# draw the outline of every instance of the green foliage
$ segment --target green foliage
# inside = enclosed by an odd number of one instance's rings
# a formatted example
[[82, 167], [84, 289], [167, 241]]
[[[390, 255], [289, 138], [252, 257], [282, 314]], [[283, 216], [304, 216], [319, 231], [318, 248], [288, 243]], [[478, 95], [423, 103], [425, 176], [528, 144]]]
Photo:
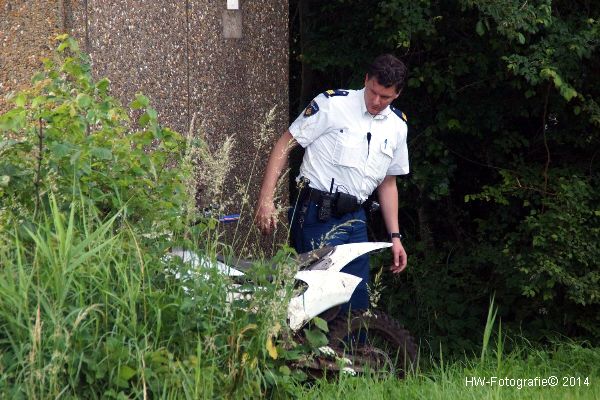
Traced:
[[[530, 212], [523, 216], [517, 228], [507, 236], [503, 251], [508, 256], [510, 269], [500, 269], [506, 274], [513, 274], [506, 281], [514, 290], [531, 299], [530, 304], [518, 311], [525, 318], [537, 314], [553, 320], [562, 320], [562, 325], [572, 328], [578, 327], [596, 337], [600, 336], [598, 308], [600, 304], [600, 271], [597, 266], [600, 255], [600, 219], [597, 208], [600, 203], [600, 195], [588, 179], [576, 176], [568, 178], [559, 177], [555, 178], [556, 185], [552, 185], [553, 192], [540, 199], [541, 207], [525, 206]], [[529, 197], [518, 192], [510, 195], [511, 201], [523, 201], [526, 205]], [[517, 253], [512, 249], [524, 249]]]
[[48, 210], [48, 193], [54, 193], [60, 210], [67, 210], [73, 197], [81, 197], [88, 206], [98, 209], [101, 216], [112, 215], [119, 210], [124, 218], [133, 220], [140, 229], [161, 233], [167, 229], [177, 229], [181, 224], [179, 214], [186, 201], [185, 183], [190, 171], [172, 168], [184, 154], [186, 142], [179, 134], [158, 124], [156, 111], [150, 107], [148, 98], [139, 93], [131, 105], [139, 123], [132, 124], [125, 109], [109, 94], [109, 82], [106, 78], [94, 81], [85, 55], [80, 52], [74, 38], [61, 36], [54, 58], [44, 60], [44, 71], [34, 75], [31, 88], [13, 96], [14, 108], [0, 117], [0, 230], [9, 229], [14, 224], [28, 226], [43, 209]]
[[[281, 306], [281, 282], [291, 270], [285, 267], [290, 252], [282, 251], [277, 260], [281, 268], [274, 283], [263, 282], [263, 289], [249, 299], [229, 304], [226, 298], [234, 289], [224, 276], [213, 268], [189, 273], [190, 264], [183, 264], [179, 258], [166, 256], [160, 247], [139, 247], [143, 240], [133, 229], [126, 229], [115, 235], [115, 222], [123, 217], [118, 214], [105, 221], [89, 210], [84, 210], [85, 202], [72, 202], [68, 216], [60, 211], [54, 197], [50, 196], [48, 213], [42, 211], [34, 229], [27, 229], [26, 238], [34, 245], [25, 245], [19, 234], [12, 235], [13, 241], [0, 247], [0, 393], [7, 398], [138, 398], [149, 396], [156, 398], [261, 398], [267, 391], [284, 393], [302, 376], [284, 367], [288, 356], [280, 330], [286, 308]], [[266, 341], [275, 342], [282, 359], [273, 359]], [[257, 279], [272, 268], [257, 264]], [[204, 253], [208, 258], [214, 260], [214, 255]], [[190, 276], [182, 281], [176, 276]]]
[[[548, 399], [597, 399], [600, 394], [600, 389], [596, 383], [599, 373], [600, 351], [596, 348], [568, 342], [562, 342], [543, 348], [535, 348], [525, 341], [515, 346], [513, 352], [500, 352], [501, 364], [489, 359], [482, 362], [475, 357], [459, 361], [437, 361], [430, 369], [409, 375], [402, 383], [395, 380], [383, 380], [376, 377], [353, 378], [343, 377], [333, 380], [320, 380], [298, 395], [299, 399], [338, 399], [353, 398], [412, 399], [438, 399], [442, 400], [450, 398], [469, 399]], [[547, 383], [542, 385], [541, 379], [547, 379], [553, 376], [557, 377], [556, 387]], [[482, 384], [482, 379], [486, 379], [486, 384]]]
[[[437, 350], [438, 343], [461, 352], [475, 349], [479, 339], [474, 334], [486, 318], [488, 299], [493, 292], [504, 326], [542, 340], [557, 333], [600, 340], [598, 292], [600, 224], [597, 213], [600, 200], [598, 162], [600, 135], [599, 25], [600, 5], [594, 2], [457, 0], [453, 1], [413, 1], [389, 0], [373, 3], [338, 0], [309, 10], [310, 23], [303, 26], [302, 67], [319, 70], [325, 82], [344, 77], [338, 86], [361, 88], [364, 65], [379, 53], [390, 52], [403, 57], [409, 66], [409, 78], [396, 106], [408, 114], [411, 173], [408, 178], [400, 178], [400, 218], [410, 262], [405, 276], [386, 285], [389, 311], [400, 316], [410, 329], [431, 342], [432, 349]], [[326, 19], [360, 8], [356, 18], [340, 18], [343, 29]], [[347, 60], [351, 60], [355, 74], [347, 74]], [[325, 35], [342, 30], [345, 36]]]
[[[0, 117], [0, 355], [0, 397], [13, 399], [94, 398], [255, 398], [285, 396], [304, 375], [287, 367], [286, 363], [297, 357], [297, 345], [288, 339], [282, 300], [290, 296], [290, 250], [283, 247], [271, 261], [280, 268], [274, 272], [270, 263], [257, 263], [252, 277], [264, 289], [232, 303], [227, 299], [236, 288], [214, 268], [198, 271], [166, 251], [177, 244], [196, 249], [213, 265], [217, 251], [228, 254], [230, 248], [219, 243], [219, 228], [214, 219], [202, 218], [192, 229], [185, 223], [192, 218], [195, 222], [193, 168], [191, 142], [160, 124], [148, 98], [139, 93], [126, 111], [109, 93], [108, 79], [93, 80], [88, 61], [71, 37], [60, 36], [54, 59], [45, 61], [44, 71], [35, 76], [31, 88], [13, 96], [14, 108]], [[138, 122], [130, 122], [129, 111]]]

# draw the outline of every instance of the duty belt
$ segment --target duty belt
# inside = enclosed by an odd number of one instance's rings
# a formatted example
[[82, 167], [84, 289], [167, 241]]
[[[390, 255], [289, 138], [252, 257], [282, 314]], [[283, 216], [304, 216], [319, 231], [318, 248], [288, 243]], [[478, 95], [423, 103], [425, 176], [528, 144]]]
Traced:
[[[344, 201], [345, 208], [349, 208], [347, 212], [351, 212], [356, 211], [360, 209], [362, 203], [354, 196], [346, 193], [340, 192], [336, 192], [331, 194], [333, 197], [333, 205], [336, 209], [338, 201]], [[323, 196], [331, 195], [329, 194], [331, 193], [312, 188], [308, 186], [301, 190], [299, 194], [300, 201], [306, 202], [311, 201], [317, 203], [320, 201]]]
[[[305, 201], [309, 201], [318, 202], [321, 198], [323, 195], [327, 195], [329, 193], [328, 192], [315, 189], [308, 187], [308, 188], [304, 190], [307, 192], [305, 199]], [[302, 198], [305, 195], [301, 194]]]

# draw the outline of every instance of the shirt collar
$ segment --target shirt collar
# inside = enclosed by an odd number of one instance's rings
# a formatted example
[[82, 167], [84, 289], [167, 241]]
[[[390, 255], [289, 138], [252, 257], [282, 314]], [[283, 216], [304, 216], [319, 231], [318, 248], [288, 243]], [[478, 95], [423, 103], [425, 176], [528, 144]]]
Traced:
[[376, 120], [383, 119], [387, 118], [392, 111], [391, 110], [389, 105], [377, 115], [373, 116], [369, 113], [366, 107], [364, 93], [365, 89], [363, 86], [363, 89], [359, 90], [361, 113], [361, 115], [366, 116], [372, 118]]

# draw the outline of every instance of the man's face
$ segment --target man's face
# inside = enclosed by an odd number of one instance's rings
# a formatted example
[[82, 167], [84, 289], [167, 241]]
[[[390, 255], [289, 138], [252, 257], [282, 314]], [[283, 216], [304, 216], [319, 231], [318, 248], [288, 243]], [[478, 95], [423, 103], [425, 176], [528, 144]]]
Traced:
[[379, 84], [376, 78], [370, 78], [367, 74], [365, 77], [365, 93], [364, 91], [365, 102], [368, 112], [372, 115], [377, 115], [389, 105], [392, 101], [396, 99], [399, 95], [394, 86], [387, 88]]

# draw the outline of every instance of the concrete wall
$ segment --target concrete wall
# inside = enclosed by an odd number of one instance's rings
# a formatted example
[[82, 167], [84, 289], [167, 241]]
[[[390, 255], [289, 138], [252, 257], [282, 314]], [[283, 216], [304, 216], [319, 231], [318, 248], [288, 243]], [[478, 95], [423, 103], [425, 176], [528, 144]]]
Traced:
[[29, 83], [32, 76], [41, 66], [40, 58], [49, 56], [53, 45], [52, 37], [64, 30], [62, 14], [62, 4], [60, 0], [31, 1], [23, 0], [0, 0], [0, 112], [8, 110], [5, 98], [8, 93], [22, 89]]
[[[13, 1], [0, 0], [0, 68], [0, 95], [21, 88], [40, 64], [38, 60], [50, 50], [51, 37], [61, 31], [68, 31], [78, 38], [81, 48], [90, 54], [95, 75], [110, 78], [113, 95], [127, 105], [140, 90], [150, 98], [153, 106], [158, 110], [160, 123], [186, 134], [195, 115], [195, 135], [201, 126], [210, 147], [217, 149], [227, 135], [235, 135], [234, 164], [228, 176], [226, 187], [231, 204], [227, 211], [236, 212], [240, 210], [235, 177], [250, 188], [250, 203], [254, 203], [269, 149], [276, 137], [288, 126], [288, 2], [279, 0], [180, 0], [176, 1], [112, 0]], [[256, 145], [259, 126], [267, 112], [277, 105], [274, 123], [270, 131], [271, 139], [259, 150]], [[239, 10], [227, 9], [233, 3], [238, 3]], [[256, 159], [258, 171], [249, 172]], [[210, 199], [203, 198], [200, 193], [200, 202], [207, 205]], [[247, 205], [243, 210], [246, 218], [251, 215]], [[0, 111], [7, 105], [0, 99]], [[276, 241], [280, 242], [284, 239], [280, 233]], [[250, 230], [250, 224], [245, 222], [245, 230]]]

